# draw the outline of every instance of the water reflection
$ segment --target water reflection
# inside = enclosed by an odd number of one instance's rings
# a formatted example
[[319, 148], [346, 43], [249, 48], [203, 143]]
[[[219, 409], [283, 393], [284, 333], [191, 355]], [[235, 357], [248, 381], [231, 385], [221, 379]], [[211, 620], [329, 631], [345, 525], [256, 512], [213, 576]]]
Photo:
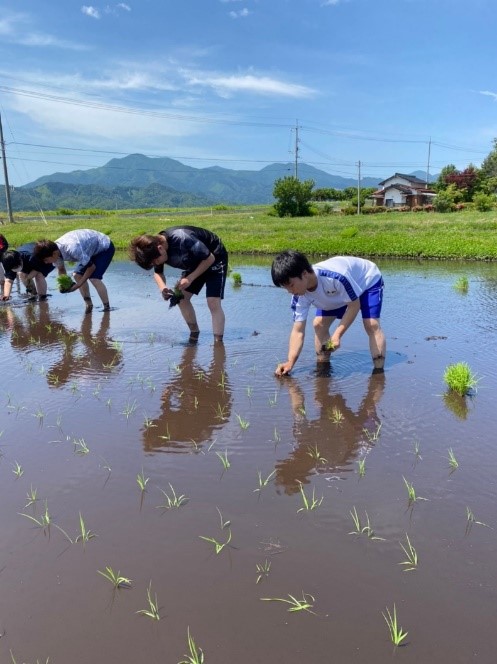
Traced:
[[321, 366], [314, 379], [314, 409], [318, 414], [311, 418], [307, 412], [304, 389], [295, 378], [289, 378], [284, 382], [289, 391], [294, 419], [293, 430], [295, 446], [289, 457], [276, 463], [275, 485], [283, 488], [285, 493], [292, 494], [299, 491], [300, 482], [307, 483], [310, 475], [319, 472], [342, 471], [359, 455], [368, 451], [374, 442], [373, 439], [381, 424], [377, 411], [377, 406], [383, 396], [385, 385], [385, 373], [373, 374], [368, 379], [366, 392], [356, 412], [349, 407], [343, 394], [330, 392], [333, 388], [333, 378], [327, 376], [325, 368]]
[[90, 374], [101, 375], [114, 371], [122, 365], [122, 354], [118, 344], [109, 336], [110, 320], [110, 312], [104, 312], [99, 322], [95, 335], [92, 331], [93, 321], [91, 314], [83, 316], [80, 330], [71, 329], [53, 315], [47, 301], [25, 306], [22, 317], [15, 312], [11, 330], [11, 344], [13, 349], [17, 351], [50, 349], [52, 353], [54, 348], [61, 349], [62, 353], [57, 361], [49, 367], [45, 374], [49, 385], [55, 387], [64, 385], [78, 376]]
[[212, 441], [216, 431], [223, 427], [230, 418], [232, 406], [231, 386], [226, 371], [226, 353], [223, 343], [212, 346], [212, 359], [207, 368], [202, 367], [197, 357], [199, 347], [195, 344], [185, 347], [179, 364], [173, 368], [174, 376], [166, 385], [161, 398], [161, 410], [158, 417], [147, 422], [143, 431], [143, 444], [147, 451], [157, 450], [181, 452], [196, 449]]

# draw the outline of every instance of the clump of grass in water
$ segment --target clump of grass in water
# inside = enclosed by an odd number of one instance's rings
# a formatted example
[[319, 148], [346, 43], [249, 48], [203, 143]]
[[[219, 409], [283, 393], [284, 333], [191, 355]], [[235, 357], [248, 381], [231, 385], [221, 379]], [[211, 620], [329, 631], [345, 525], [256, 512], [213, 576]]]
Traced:
[[389, 630], [391, 642], [398, 647], [407, 636], [409, 632], [404, 632], [402, 628], [398, 625], [396, 613], [396, 607], [394, 603], [393, 608], [393, 612], [391, 613], [387, 606], [386, 610], [387, 614], [381, 612], [387, 624]]
[[417, 553], [406, 532], [406, 546], [401, 541], [399, 543], [406, 556], [406, 560], [399, 563], [399, 565], [404, 566], [404, 572], [416, 570], [418, 563], [418, 558]]
[[258, 585], [263, 578], [268, 578], [270, 571], [271, 566], [271, 562], [266, 559], [264, 563], [256, 563], [256, 570], [258, 575], [256, 581]]
[[459, 464], [456, 458], [452, 449], [453, 448], [449, 448], [448, 451], [448, 455], [449, 465], [451, 469], [452, 470], [456, 470], [459, 466]]
[[193, 638], [190, 633], [189, 627], [188, 626], [187, 635], [188, 639], [189, 655], [184, 655], [185, 659], [177, 664], [204, 664], [204, 654], [202, 650], [196, 646], [195, 642]]
[[312, 496], [308, 497], [305, 493], [302, 482], [299, 481], [299, 488], [303, 503], [303, 506], [296, 511], [299, 513], [302, 511], [311, 511], [317, 509], [322, 503], [324, 496], [319, 499], [316, 498], [315, 493], [315, 487], [312, 491]]
[[410, 505], [418, 501], [426, 501], [429, 499], [421, 497], [417, 495], [414, 487], [412, 482], [409, 482], [403, 475], [403, 480], [405, 484], [408, 494], [408, 500]]
[[310, 613], [316, 615], [314, 611], [311, 610], [314, 606], [315, 599], [312, 595], [302, 592], [302, 599], [298, 599], [292, 595], [288, 594], [289, 599], [281, 598], [261, 598], [261, 601], [275, 601], [285, 603], [291, 606], [286, 610], [289, 612], [296, 612], [305, 611]]
[[98, 573], [111, 582], [115, 589], [124, 588], [130, 588], [132, 581], [128, 578], [120, 575], [120, 570], [116, 573], [111, 566], [106, 566], [105, 571], [96, 570]]
[[469, 282], [467, 277], [466, 276], [462, 276], [457, 279], [454, 285], [454, 289], [461, 293], [467, 294], [469, 287]]
[[462, 396], [467, 394], [476, 387], [478, 381], [467, 363], [463, 362], [447, 365], [444, 374], [444, 380], [450, 390], [451, 390]]
[[157, 593], [154, 598], [152, 597], [151, 582], [150, 583], [147, 590], [147, 599], [149, 608], [136, 611], [137, 614], [147, 616], [156, 621], [160, 620], [160, 608], [158, 604]]
[[242, 278], [241, 274], [237, 272], [233, 272], [231, 276], [232, 276], [233, 284], [234, 287], [240, 287], [242, 284]]
[[68, 293], [71, 288], [74, 284], [73, 280], [66, 274], [61, 274], [56, 279], [59, 290], [62, 293]]
[[353, 511], [349, 511], [351, 516], [354, 524], [355, 530], [348, 533], [351, 535], [359, 535], [366, 534], [369, 539], [374, 540], [378, 540], [383, 541], [385, 539], [375, 535], [373, 528], [371, 527], [369, 517], [367, 512], [365, 512], [366, 521], [364, 526], [359, 517], [355, 505]]

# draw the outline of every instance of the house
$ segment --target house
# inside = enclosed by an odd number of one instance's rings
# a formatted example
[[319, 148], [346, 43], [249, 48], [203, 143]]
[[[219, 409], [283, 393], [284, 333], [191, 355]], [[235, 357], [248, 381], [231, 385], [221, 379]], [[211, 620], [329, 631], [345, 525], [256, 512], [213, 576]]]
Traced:
[[415, 176], [398, 173], [379, 183], [382, 188], [374, 192], [371, 196], [375, 202], [375, 206], [395, 207], [402, 206], [412, 207], [425, 205], [433, 203], [436, 193], [428, 187], [426, 182]]

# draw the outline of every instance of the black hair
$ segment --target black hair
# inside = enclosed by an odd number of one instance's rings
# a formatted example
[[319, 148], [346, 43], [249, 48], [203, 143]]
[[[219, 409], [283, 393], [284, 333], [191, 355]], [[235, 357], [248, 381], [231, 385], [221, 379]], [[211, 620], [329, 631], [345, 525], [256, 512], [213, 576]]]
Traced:
[[304, 272], [312, 273], [312, 267], [308, 259], [303, 253], [293, 250], [287, 250], [278, 254], [273, 261], [271, 269], [271, 274], [274, 285], [279, 287], [287, 285], [291, 278], [300, 278]]
[[38, 240], [35, 245], [33, 252], [34, 256], [40, 261], [43, 262], [45, 258], [50, 258], [54, 255], [55, 251], [59, 251], [58, 245], [54, 242], [50, 240]]
[[17, 251], [13, 250], [9, 250], [4, 252], [1, 257], [1, 261], [5, 271], [8, 272], [12, 271], [15, 268], [22, 265], [22, 259], [21, 254]]
[[8, 250], [9, 244], [7, 240], [4, 235], [0, 234], [0, 258], [1, 258], [4, 252]]

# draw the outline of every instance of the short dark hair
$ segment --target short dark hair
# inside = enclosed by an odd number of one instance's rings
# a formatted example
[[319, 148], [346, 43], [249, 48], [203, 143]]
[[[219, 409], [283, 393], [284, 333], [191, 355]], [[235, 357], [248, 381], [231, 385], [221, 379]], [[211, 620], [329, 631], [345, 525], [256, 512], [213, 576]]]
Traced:
[[146, 270], [150, 270], [153, 266], [152, 261], [159, 257], [160, 253], [158, 248], [160, 243], [160, 236], [158, 235], [143, 234], [143, 235], [133, 238], [129, 246], [129, 256], [131, 260], [135, 262], [141, 267]]
[[9, 244], [7, 240], [4, 235], [0, 234], [0, 258], [4, 252], [8, 250]]
[[21, 254], [17, 251], [13, 250], [9, 250], [2, 253], [1, 261], [5, 271], [9, 272], [20, 265], [22, 265], [22, 259]]
[[59, 251], [58, 245], [53, 241], [43, 239], [45, 240], [40, 240], [35, 244], [33, 252], [34, 256], [43, 263], [44, 259], [52, 257], [55, 251]]
[[278, 254], [273, 261], [271, 269], [271, 274], [274, 285], [278, 287], [285, 286], [293, 278], [300, 278], [304, 272], [312, 273], [312, 267], [306, 256], [301, 252], [293, 250], [287, 250]]

